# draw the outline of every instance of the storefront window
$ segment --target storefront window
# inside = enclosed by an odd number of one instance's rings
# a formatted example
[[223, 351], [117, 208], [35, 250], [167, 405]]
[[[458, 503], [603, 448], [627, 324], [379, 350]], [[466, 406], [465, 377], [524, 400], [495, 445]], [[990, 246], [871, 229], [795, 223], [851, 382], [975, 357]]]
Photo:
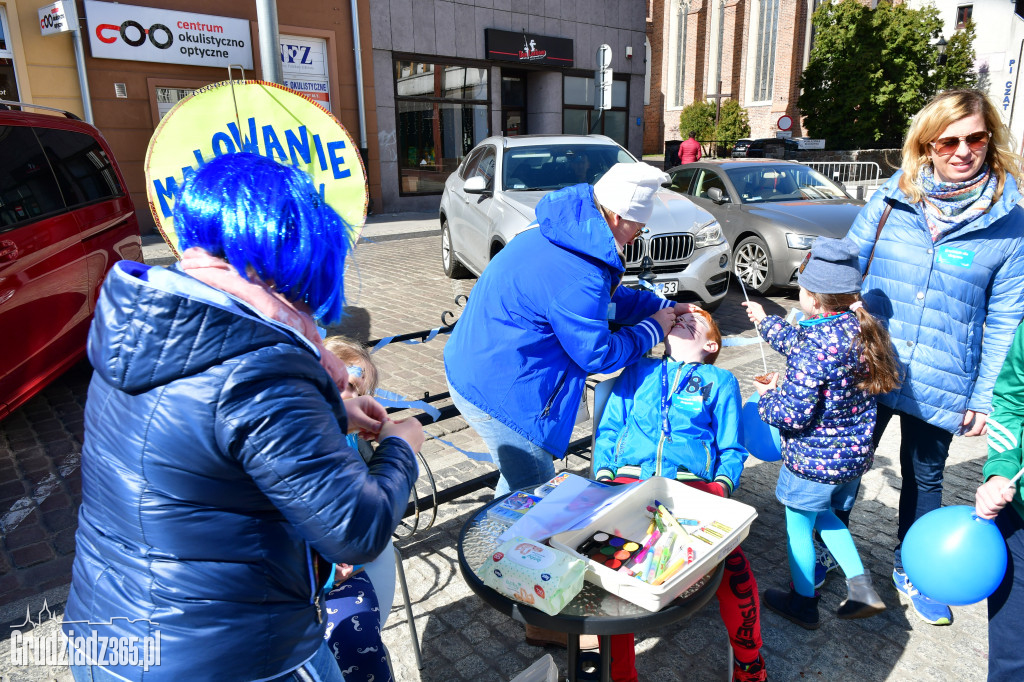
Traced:
[[457, 168], [467, 153], [480, 141], [489, 135], [488, 73], [486, 68], [397, 60], [395, 66], [397, 134], [400, 194], [433, 194], [442, 192], [447, 176]]
[[621, 145], [626, 147], [626, 124], [627, 118], [628, 84], [626, 80], [614, 79], [612, 86], [612, 109], [604, 111], [602, 116], [593, 109], [595, 94], [594, 78], [565, 76], [563, 88], [563, 134], [588, 134], [592, 132], [610, 137]]
[[16, 80], [12, 48], [8, 28], [6, 11], [4, 6], [0, 4], [0, 99], [12, 101], [20, 101]]

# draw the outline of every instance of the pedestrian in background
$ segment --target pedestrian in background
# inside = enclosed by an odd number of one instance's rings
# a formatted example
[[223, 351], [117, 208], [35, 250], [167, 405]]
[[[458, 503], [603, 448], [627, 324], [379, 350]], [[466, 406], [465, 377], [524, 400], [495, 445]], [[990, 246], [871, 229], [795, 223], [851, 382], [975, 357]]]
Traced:
[[689, 134], [688, 139], [682, 142], [679, 148], [679, 156], [680, 164], [694, 163], [702, 158], [702, 149], [700, 144], [696, 139], [696, 132], [692, 130]]
[[[879, 397], [878, 420], [874, 435], [876, 447], [891, 417], [899, 415], [901, 431], [900, 461], [902, 474], [897, 537], [900, 544], [914, 520], [941, 506], [944, 468], [953, 435], [984, 436], [993, 386], [1024, 310], [1024, 209], [1018, 206], [1021, 158], [1013, 153], [1012, 139], [997, 110], [984, 93], [972, 89], [942, 92], [914, 116], [903, 147], [901, 168], [871, 199], [854, 222], [847, 237], [859, 250], [863, 280], [862, 295], [866, 308], [887, 326], [901, 366], [902, 387]], [[952, 622], [951, 609], [924, 596], [906, 579], [898, 543], [894, 555], [893, 582], [923, 620], [937, 626]]]

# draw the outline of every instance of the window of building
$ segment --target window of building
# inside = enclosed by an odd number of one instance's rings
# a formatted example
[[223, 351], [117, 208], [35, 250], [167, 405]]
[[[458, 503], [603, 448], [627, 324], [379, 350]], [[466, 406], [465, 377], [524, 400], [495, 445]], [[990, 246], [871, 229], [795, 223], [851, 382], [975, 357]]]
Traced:
[[771, 101], [773, 94], [773, 88], [774, 68], [780, 0], [759, 0], [758, 9], [759, 9], [756, 27], [757, 44], [755, 56], [755, 62], [752, 101]]
[[489, 135], [489, 92], [488, 69], [483, 67], [405, 60], [398, 59], [394, 63], [399, 181], [400, 195], [442, 193], [446, 177], [458, 167], [467, 153], [480, 141]]
[[724, 15], [725, 9], [725, 0], [717, 0], [717, 10], [713, 5], [710, 11], [712, 24], [711, 33], [715, 38], [711, 47], [710, 56], [712, 66], [710, 70], [713, 71], [713, 77], [707, 84], [707, 89], [714, 89], [715, 93], [720, 94], [721, 90], [725, 19]]
[[956, 7], [956, 17], [955, 24], [956, 28], [964, 28], [971, 19], [972, 15], [973, 5], [965, 5]]
[[4, 6], [0, 4], [0, 99], [12, 101], [20, 101], [13, 59], [13, 52], [8, 27], [6, 11]]
[[177, 102], [191, 95], [196, 90], [191, 88], [184, 88], [162, 87], [157, 86], [156, 89], [156, 97], [158, 113], [159, 118], [162, 119], [173, 107]]
[[[615, 77], [612, 86], [612, 109], [599, 112], [593, 109], [595, 98], [595, 83], [593, 78], [573, 76], [565, 76], [563, 80], [563, 134], [586, 134], [593, 133], [606, 135], [626, 147], [628, 81], [623, 78]], [[598, 113], [604, 113], [598, 118]]]
[[677, 0], [674, 10], [671, 15], [670, 35], [671, 45], [670, 55], [671, 61], [669, 68], [670, 97], [669, 101], [673, 107], [685, 107], [685, 71], [689, 5], [683, 0]]
[[644, 106], [650, 105], [651, 78], [652, 60], [652, 54], [651, 45], [649, 39], [645, 37], [645, 65], [644, 88]]

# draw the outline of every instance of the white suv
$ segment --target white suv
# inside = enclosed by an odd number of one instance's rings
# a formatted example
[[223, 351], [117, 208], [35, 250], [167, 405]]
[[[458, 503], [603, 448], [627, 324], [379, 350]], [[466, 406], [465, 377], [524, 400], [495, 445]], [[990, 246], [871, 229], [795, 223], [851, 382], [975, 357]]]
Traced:
[[[635, 163], [636, 159], [610, 138], [596, 135], [529, 135], [512, 137], [489, 137], [478, 144], [447, 179], [440, 206], [442, 261], [447, 277], [480, 275], [493, 256], [534, 221], [536, 205], [547, 192], [583, 182], [593, 184], [615, 163]], [[712, 215], [679, 194], [665, 188], [656, 192], [654, 211], [641, 236], [626, 248], [626, 273], [623, 283], [636, 288], [640, 274], [665, 296], [681, 301], [699, 301], [705, 308], [715, 309], [727, 291], [730, 251], [720, 226]]]

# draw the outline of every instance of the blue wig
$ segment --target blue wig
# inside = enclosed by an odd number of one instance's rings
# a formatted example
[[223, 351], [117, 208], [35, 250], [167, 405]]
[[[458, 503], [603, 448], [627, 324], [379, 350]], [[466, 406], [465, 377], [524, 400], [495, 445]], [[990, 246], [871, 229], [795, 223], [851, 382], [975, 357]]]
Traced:
[[292, 302], [305, 302], [313, 311], [314, 317], [326, 324], [338, 323], [342, 315], [344, 300], [344, 262], [351, 243], [351, 232], [347, 223], [321, 199], [309, 176], [301, 170], [255, 154], [243, 152], [223, 155], [208, 162], [185, 180], [174, 208], [174, 224], [181, 250], [197, 246], [227, 261], [246, 277], [249, 266], [264, 281]]

